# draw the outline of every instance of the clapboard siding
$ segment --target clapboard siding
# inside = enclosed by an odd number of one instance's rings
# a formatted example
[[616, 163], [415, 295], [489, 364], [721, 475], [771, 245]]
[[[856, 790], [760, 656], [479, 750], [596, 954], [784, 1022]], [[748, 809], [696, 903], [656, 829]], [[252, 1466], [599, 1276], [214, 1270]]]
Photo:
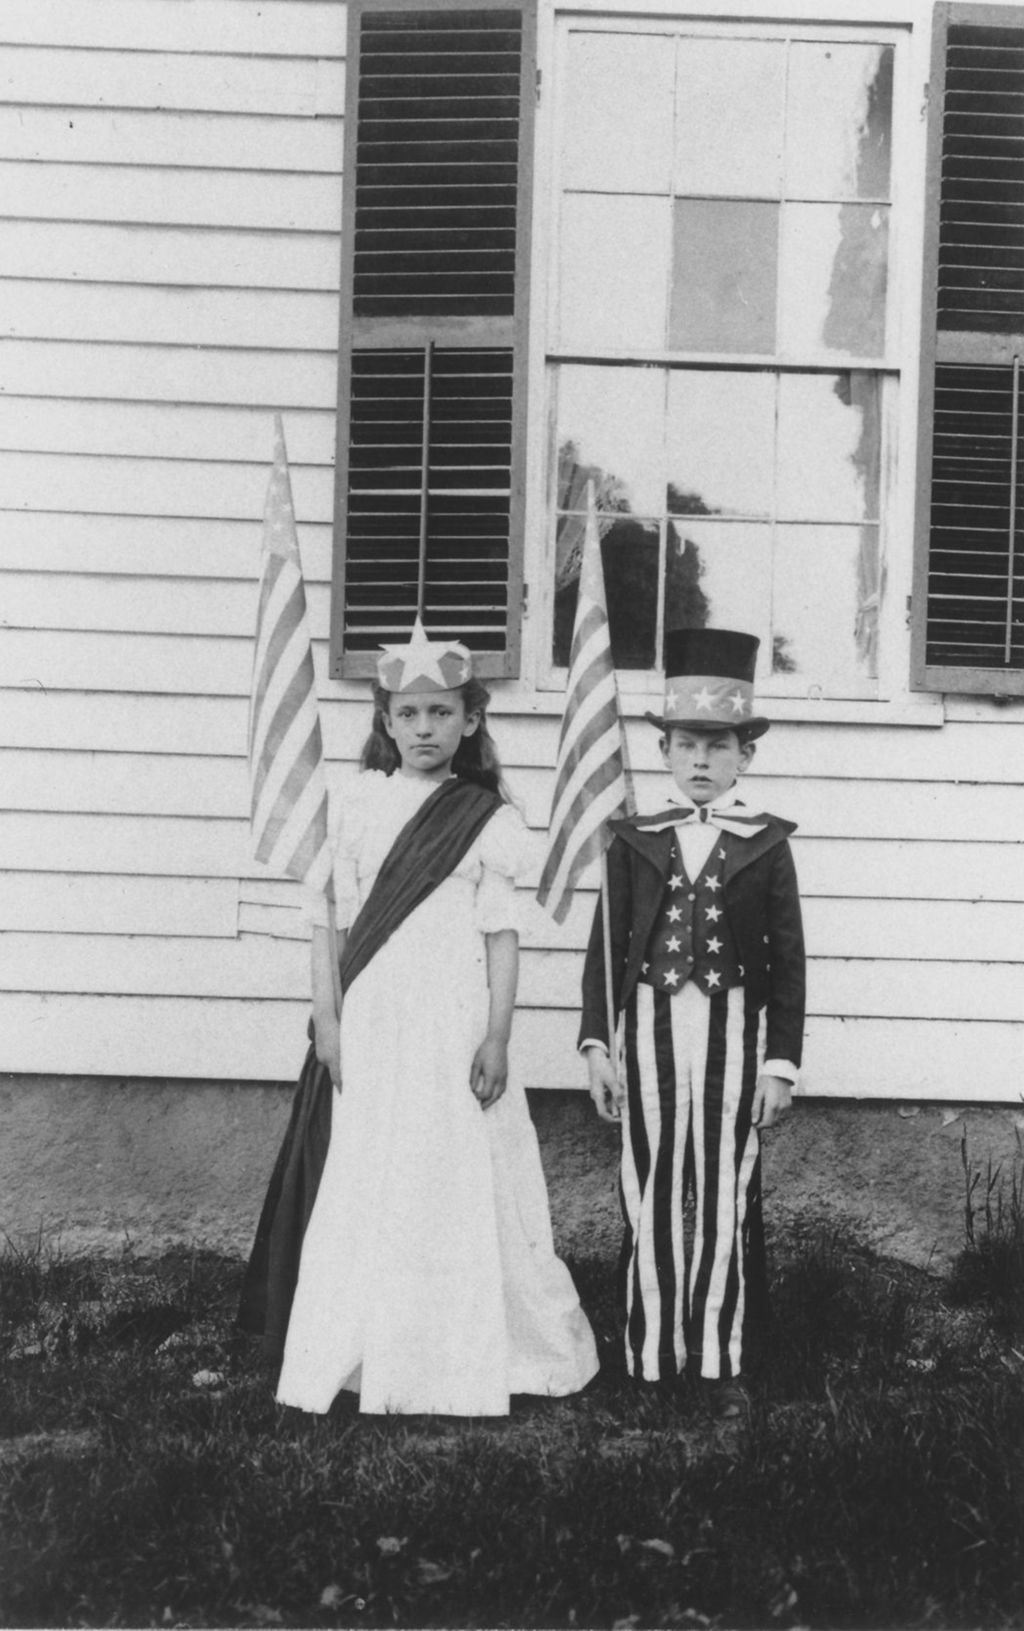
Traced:
[[[803, 1088], [809, 1095], [962, 1101], [972, 1098], [1012, 1097], [1003, 1084], [1019, 1082], [1024, 1065], [1024, 1045], [1020, 1026], [1011, 1023], [930, 1020], [925, 1024], [877, 1018], [851, 1019], [834, 1018], [814, 1020], [808, 1029]], [[524, 1081], [544, 1080], [544, 1070], [559, 1072], [557, 1085], [579, 1085], [586, 1077], [573, 1053], [577, 1031], [572, 1013], [537, 1009], [517, 1013], [512, 1039]]]
[[228, 880], [237, 891], [237, 879], [254, 866], [250, 859], [247, 821], [215, 820], [192, 817], [132, 817], [0, 810], [0, 841], [7, 874], [45, 869], [97, 876], [110, 875], [121, 879], [137, 875], [170, 878], [176, 877]]
[[199, 227], [258, 228], [271, 232], [317, 232], [340, 227], [340, 189], [335, 176], [285, 173], [262, 175], [258, 191], [238, 187], [237, 173], [227, 170], [168, 168], [115, 165], [92, 167], [75, 164], [0, 162], [0, 194], [5, 215], [41, 220], [96, 221], [120, 220], [145, 225], [183, 225]]
[[191, 286], [336, 290], [340, 276], [336, 240], [322, 231], [209, 231], [190, 226], [148, 226], [144, 235], [135, 228], [74, 220], [57, 222], [38, 220], [12, 221], [9, 217], [3, 224], [4, 261], [12, 277], [103, 282]]
[[[258, 869], [248, 856], [248, 826], [244, 820], [100, 815], [0, 810], [0, 840], [7, 869], [36, 870], [47, 864], [79, 872], [240, 878], [253, 875]], [[888, 931], [901, 901], [1024, 903], [1024, 893], [1016, 860], [1019, 846], [799, 839], [797, 863], [804, 895], [865, 902], [876, 911], [876, 932]], [[583, 946], [593, 913], [594, 891], [581, 888], [564, 925], [548, 925], [551, 945]], [[1019, 956], [1019, 935], [1003, 945], [1002, 955]]]
[[335, 7], [313, 0], [259, 0], [259, 4], [240, 4], [238, 0], [204, 0], [183, 5], [182, 0], [105, 0], [84, 5], [74, 0], [6, 0], [1, 36], [6, 42], [57, 47], [107, 47], [119, 52], [165, 49], [177, 53], [233, 52], [239, 56], [294, 55], [299, 41], [309, 55], [338, 56], [344, 35], [339, 33]]
[[[121, 935], [163, 935], [228, 938], [237, 934], [237, 885], [234, 879], [98, 876], [51, 870], [35, 872], [7, 872], [0, 898], [0, 927], [5, 931], [28, 931], [62, 937], [83, 933]], [[36, 864], [40, 866], [52, 858], [37, 854]], [[12, 1064], [8, 1069], [32, 1068]]]
[[[243, 461], [257, 466], [261, 479], [265, 477], [267, 440], [272, 431], [272, 417], [262, 409], [181, 405], [170, 413], [164, 406], [110, 402], [101, 405], [36, 397], [4, 397], [0, 399], [0, 446], [9, 450], [55, 452], [167, 460]], [[313, 463], [329, 469], [333, 462], [334, 418], [327, 409], [320, 412], [289, 412], [287, 422], [289, 462], [297, 467]], [[252, 578], [253, 541], [251, 529], [247, 532], [247, 573]]]
[[[252, 582], [205, 580], [199, 583], [181, 577], [170, 581], [157, 577], [104, 579], [94, 576], [12, 573], [5, 580], [4, 615], [10, 628], [97, 629], [163, 633], [215, 634], [226, 633], [250, 638], [255, 619], [255, 594]], [[307, 585], [307, 605], [314, 606], [328, 599], [327, 585]]]
[[192, 934], [168, 934], [162, 939], [152, 938], [152, 929], [129, 940], [105, 938], [94, 934], [69, 935], [56, 942], [41, 934], [13, 933], [0, 937], [0, 989], [11, 991], [118, 995], [193, 996], [197, 988], [219, 997], [309, 1000], [308, 928], [303, 930], [302, 944], [240, 933], [229, 940], [198, 939]]
[[[63, 752], [58, 758], [44, 751], [0, 750], [0, 778], [8, 808], [106, 810], [116, 813], [176, 813], [176, 806], [218, 816], [245, 813], [247, 796], [245, 760], [129, 753]], [[798, 819], [803, 837], [902, 841], [908, 812], [917, 840], [939, 840], [968, 847], [964, 836], [969, 830], [971, 842], [1019, 847], [1010, 881], [1024, 882], [1024, 845], [1019, 845], [1021, 794], [1017, 786], [987, 788], [983, 803], [973, 786], [903, 783], [897, 793], [884, 783], [868, 786], [856, 780], [800, 782], [760, 778], [760, 789], [767, 807], [785, 808]], [[546, 767], [519, 767], [515, 784], [529, 825], [539, 829], [545, 825], [551, 782]], [[638, 778], [643, 808], [657, 807], [656, 787], [651, 793]], [[950, 899], [960, 893], [951, 879]]]
[[[69, 572], [117, 575], [202, 578], [240, 578], [254, 584], [252, 521], [202, 518], [149, 517], [143, 530], [134, 516], [90, 515], [24, 511], [6, 513], [0, 535], [0, 570], [63, 574]], [[310, 582], [328, 582], [330, 570], [330, 527], [307, 524], [302, 529], [301, 549], [305, 575]]]
[[[118, 460], [78, 455], [4, 453], [0, 455], [0, 506], [7, 508], [72, 509], [87, 513], [105, 513], [113, 509], [140, 517], [177, 515], [204, 517], [212, 512], [227, 517], [255, 520], [266, 483], [266, 472], [254, 466], [147, 459]], [[297, 519], [323, 522], [331, 513], [332, 484], [330, 471], [298, 466], [291, 470]]]
[[249, 352], [228, 350], [218, 343], [199, 350], [117, 342], [86, 345], [77, 341], [27, 341], [0, 337], [0, 378], [8, 391], [27, 396], [45, 392], [57, 398], [106, 399], [151, 402], [233, 404], [303, 408], [332, 406], [337, 389], [337, 358], [329, 346], [301, 353], [272, 352], [261, 346]]
[[[113, 110], [146, 109], [260, 114], [308, 118], [343, 114], [344, 76], [342, 64], [324, 58], [296, 56], [279, 58], [189, 53], [174, 54], [148, 50], [130, 52], [10, 46], [4, 49], [0, 70], [0, 101], [20, 106], [103, 107]], [[181, 12], [200, 11], [202, 6], [182, 5]], [[139, 0], [139, 11], [144, 10], [148, 0]]]
[[[946, 780], [972, 785], [1020, 788], [1021, 767], [1014, 739], [978, 727], [925, 732], [846, 727], [829, 729], [776, 726], [762, 744], [758, 762], [775, 772], [776, 799], [768, 800], [765, 775], [750, 774], [743, 788], [747, 800], [791, 814], [783, 782], [813, 780], [802, 769], [802, 759], [812, 758], [817, 774], [833, 779], [891, 783], [884, 797], [899, 800], [901, 783], [926, 779], [943, 787]], [[20, 691], [5, 698], [5, 741], [12, 746], [108, 748], [129, 742], [141, 752], [178, 752], [170, 736], [184, 715], [171, 698], [127, 692], [117, 696], [52, 696], [44, 691]], [[195, 530], [170, 521], [160, 548], [140, 554], [136, 527], [127, 518], [85, 518], [62, 518], [83, 525], [63, 545], [43, 527], [25, 532], [10, 567], [26, 566], [34, 549], [42, 551], [48, 538], [55, 547], [46, 567], [55, 575], [83, 564], [91, 575], [109, 574], [115, 588], [129, 572], [134, 553], [138, 570], [162, 579], [190, 577], [187, 545]], [[506, 692], [494, 697], [490, 716], [515, 793], [517, 766], [553, 764], [560, 721], [557, 715], [526, 716], [508, 711], [514, 701]], [[354, 761], [367, 729], [366, 692], [362, 682], [335, 686], [320, 700], [327, 754], [331, 761]], [[204, 531], [194, 571], [215, 578], [251, 577], [242, 570], [252, 542], [245, 528], [223, 523], [218, 533]], [[244, 753], [245, 695], [190, 699], [188, 718], [219, 720], [224, 730], [216, 748], [201, 744], [195, 752]], [[303, 559], [314, 608], [325, 603], [315, 588], [327, 580], [329, 534], [306, 528], [303, 537]], [[635, 766], [644, 760], [644, 785], [656, 794], [662, 782], [657, 771], [648, 778], [645, 745], [656, 734], [643, 722], [628, 722]], [[0, 562], [7, 563], [9, 544], [23, 521], [35, 529], [42, 517], [5, 517]], [[339, 791], [356, 768], [347, 762], [337, 770]], [[39, 586], [41, 601], [49, 597], [46, 581]]]
[[[0, 849], [6, 870], [0, 908], [0, 1068], [6, 1071], [283, 1079], [294, 1076], [308, 1021], [308, 945], [296, 886], [264, 875], [249, 854], [245, 752], [259, 536], [275, 409], [284, 413], [307, 582], [326, 749], [344, 787], [369, 722], [364, 687], [327, 681], [344, 100], [345, 7], [334, 0], [9, 0], [0, 10], [0, 509], [0, 692]], [[795, 845], [810, 947], [807, 1091], [962, 1099], [985, 1059], [987, 1092], [1012, 1098], [1022, 1079], [1024, 876], [1020, 753], [992, 714], [939, 728], [779, 726], [759, 746], [749, 798], [799, 821]], [[513, 1051], [522, 1080], [539, 1086], [580, 1085], [574, 1011], [581, 956], [596, 900], [591, 876], [561, 927], [526, 901], [536, 875], [524, 879], [524, 955]], [[497, 690], [493, 725], [514, 789], [539, 836], [546, 821], [559, 725], [558, 698], [522, 685]], [[655, 738], [633, 697], [629, 730], [641, 799], [653, 806], [664, 796]], [[542, 571], [538, 540], [526, 574]]]
[[[247, 933], [244, 928], [226, 943], [200, 927], [194, 912], [186, 933], [164, 928], [165, 939], [155, 938], [152, 923], [129, 941], [67, 932], [56, 945], [44, 934], [9, 932], [0, 941], [0, 986], [4, 991], [131, 996], [193, 996], [198, 986], [210, 996], [229, 998], [266, 998], [309, 1001], [308, 932], [299, 919], [290, 938]], [[910, 1006], [914, 1013], [939, 1020], [1000, 1021], [1024, 1019], [1024, 991], [1012, 964], [977, 965], [965, 981], [962, 964], [868, 959], [866, 963], [812, 958], [809, 973], [809, 1016], [902, 1018]], [[565, 994], [575, 989], [580, 971], [577, 954], [564, 951], [528, 952], [523, 959], [519, 998], [524, 1008], [565, 1008]], [[133, 910], [157, 909], [157, 901], [140, 899]], [[166, 918], [161, 896], [160, 922]]]
[[[324, 116], [296, 118], [218, 112], [214, 114], [119, 109], [115, 120], [108, 110], [76, 106], [70, 118], [68, 109], [0, 103], [0, 151], [9, 162], [30, 160], [81, 165], [136, 164], [143, 166], [256, 170], [271, 176], [278, 171], [341, 174], [343, 120]], [[177, 0], [180, 16], [187, 9]]]
[[133, 287], [120, 285], [115, 299], [107, 285], [9, 278], [5, 282], [1, 332], [22, 338], [198, 345], [290, 350], [314, 349], [336, 351], [338, 328], [338, 302], [331, 294], [307, 291]]
[[[15, 1071], [33, 1069], [61, 1075], [141, 1075], [140, 1059], [160, 1060], [160, 1076], [289, 1080], [305, 1050], [308, 1001], [298, 1000], [96, 996], [13, 992], [0, 994], [0, 1028]], [[814, 1093], [964, 1100], [965, 1084], [977, 1078], [978, 1059], [984, 1059], [989, 1080], [996, 1083], [1018, 1077], [1024, 1060], [1020, 1027], [1009, 1023], [930, 1020], [928, 1030], [935, 1047], [921, 1050], [921, 1027], [883, 1018], [821, 1020], [812, 1027], [813, 1060], [806, 1069], [806, 1087]], [[580, 1086], [584, 1075], [575, 1050], [575, 1017], [567, 1010], [519, 1008], [513, 1031], [513, 1056], [520, 1079], [554, 1086]]]

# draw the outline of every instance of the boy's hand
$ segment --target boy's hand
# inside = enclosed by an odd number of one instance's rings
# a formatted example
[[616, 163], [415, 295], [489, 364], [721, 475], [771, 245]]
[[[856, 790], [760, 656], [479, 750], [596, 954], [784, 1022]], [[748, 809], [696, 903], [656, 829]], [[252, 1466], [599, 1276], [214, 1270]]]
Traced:
[[475, 1052], [470, 1073], [470, 1088], [484, 1110], [499, 1100], [506, 1088], [508, 1072], [507, 1040], [503, 1037], [489, 1032]]
[[599, 1117], [609, 1123], [618, 1123], [621, 1119], [621, 1109], [625, 1095], [616, 1071], [609, 1057], [599, 1048], [593, 1047], [586, 1050], [589, 1078], [589, 1091]]
[[761, 1131], [773, 1127], [791, 1107], [792, 1095], [792, 1084], [783, 1078], [763, 1073], [758, 1078], [752, 1108], [752, 1124]]

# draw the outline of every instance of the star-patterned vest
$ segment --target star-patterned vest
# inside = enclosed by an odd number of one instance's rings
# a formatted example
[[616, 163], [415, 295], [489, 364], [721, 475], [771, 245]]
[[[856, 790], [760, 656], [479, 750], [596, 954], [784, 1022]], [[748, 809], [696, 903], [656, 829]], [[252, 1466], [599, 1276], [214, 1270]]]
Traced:
[[673, 835], [670, 871], [659, 912], [647, 946], [640, 980], [672, 995], [692, 979], [707, 996], [742, 984], [744, 975], [722, 901], [722, 865], [726, 852], [720, 839], [694, 882], [686, 876], [677, 838]]

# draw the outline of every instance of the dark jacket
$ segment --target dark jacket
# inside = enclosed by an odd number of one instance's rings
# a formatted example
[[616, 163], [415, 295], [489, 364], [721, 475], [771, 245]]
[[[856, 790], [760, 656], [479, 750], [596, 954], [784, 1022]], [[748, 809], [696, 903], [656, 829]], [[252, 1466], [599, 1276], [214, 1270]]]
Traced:
[[[722, 833], [719, 847], [724, 849], [722, 900], [744, 970], [744, 986], [758, 1009], [766, 1008], [766, 1056], [800, 1065], [805, 1011], [805, 960], [798, 887], [788, 836], [796, 828], [793, 823], [768, 815], [765, 829], [747, 838]], [[611, 822], [614, 837], [607, 856], [609, 886], [612, 987], [616, 1020], [635, 987], [669, 874], [673, 829], [638, 830], [628, 819]], [[583, 1008], [579, 1039], [608, 1042], [601, 899], [597, 904], [583, 972]]]

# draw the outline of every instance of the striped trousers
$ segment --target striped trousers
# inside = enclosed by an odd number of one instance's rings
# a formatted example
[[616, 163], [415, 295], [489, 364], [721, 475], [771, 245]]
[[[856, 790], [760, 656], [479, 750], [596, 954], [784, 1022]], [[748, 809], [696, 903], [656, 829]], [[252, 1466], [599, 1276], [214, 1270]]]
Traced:
[[[714, 1379], [738, 1376], [743, 1364], [745, 1320], [765, 1313], [767, 1296], [760, 1186], [760, 1143], [750, 1118], [758, 1068], [760, 1015], [747, 1004], [743, 987], [707, 996], [689, 982], [675, 997], [640, 983], [628, 1002], [624, 1016], [627, 1093], [622, 1122], [621, 1194], [625, 1231], [620, 1271], [626, 1318], [626, 1358], [630, 1374], [645, 1381], [671, 1380], [685, 1371]], [[689, 1196], [694, 1201], [692, 1240], [684, 1238], [684, 1209]]]

